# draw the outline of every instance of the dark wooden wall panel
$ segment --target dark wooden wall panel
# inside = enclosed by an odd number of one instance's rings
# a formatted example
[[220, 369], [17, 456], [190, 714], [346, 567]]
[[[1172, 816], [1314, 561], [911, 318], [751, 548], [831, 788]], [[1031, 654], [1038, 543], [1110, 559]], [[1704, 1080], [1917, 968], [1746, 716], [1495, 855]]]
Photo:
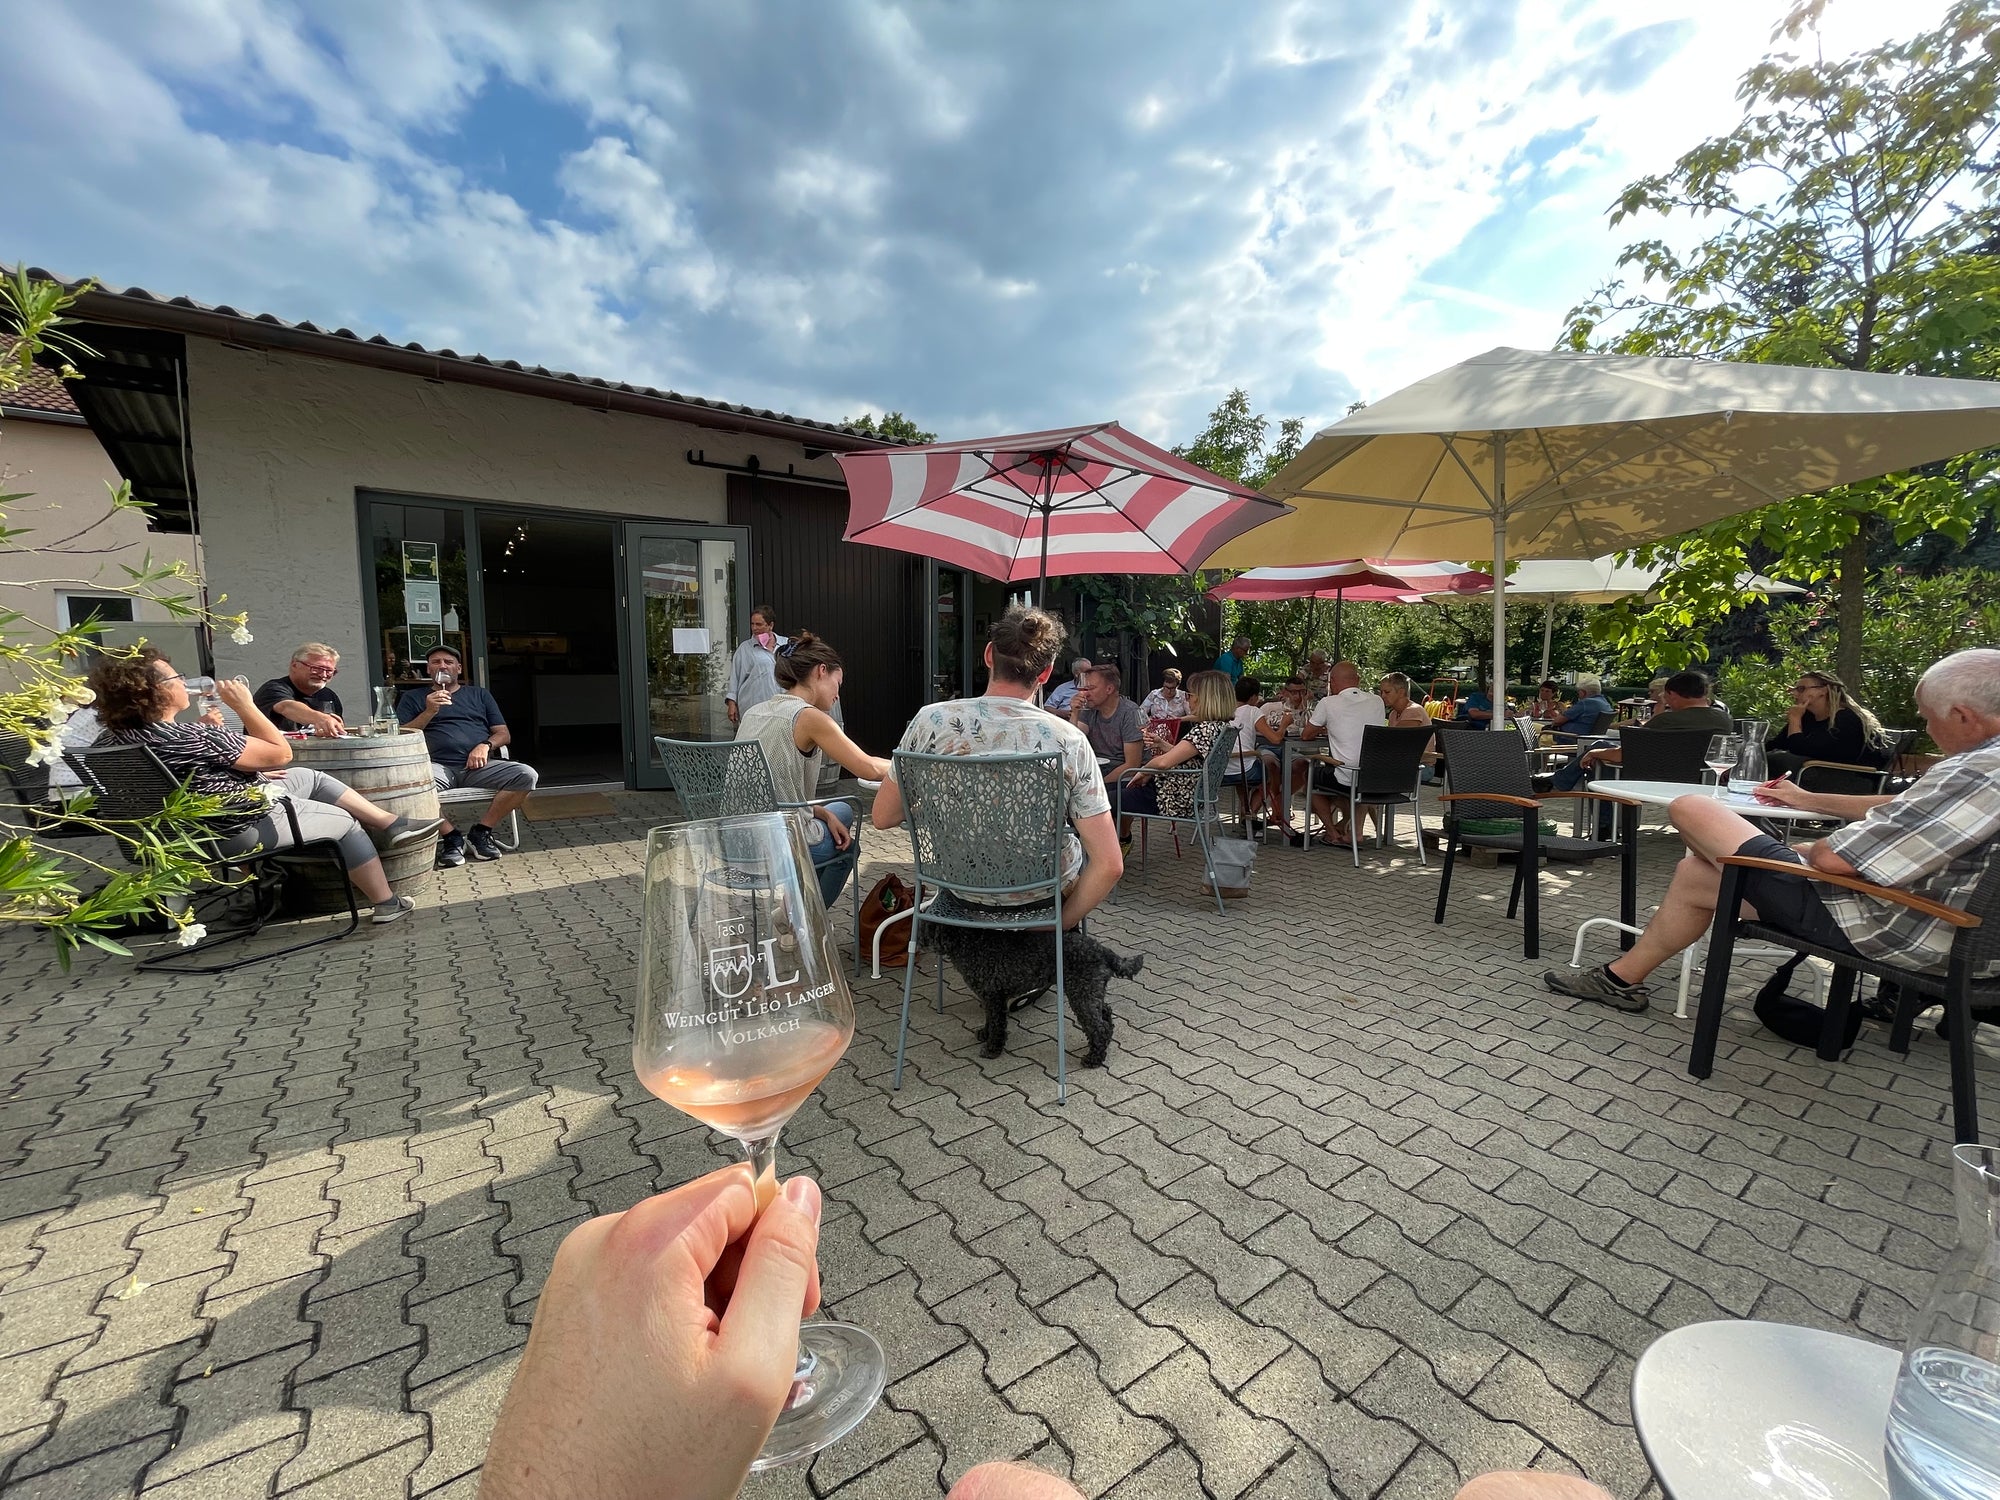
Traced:
[[751, 529], [751, 605], [768, 602], [777, 610], [782, 633], [810, 630], [835, 646], [847, 664], [841, 706], [849, 733], [871, 754], [888, 755], [924, 698], [924, 560], [907, 554], [842, 541], [847, 513], [846, 491], [731, 474], [727, 489], [729, 523]]

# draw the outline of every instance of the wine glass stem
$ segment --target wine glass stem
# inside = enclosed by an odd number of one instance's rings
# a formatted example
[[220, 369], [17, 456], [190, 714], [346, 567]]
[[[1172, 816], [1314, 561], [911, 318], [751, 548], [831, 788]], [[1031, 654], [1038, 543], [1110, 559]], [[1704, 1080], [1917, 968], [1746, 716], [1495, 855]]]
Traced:
[[[777, 1132], [758, 1140], [747, 1140], [740, 1142], [752, 1172], [757, 1205], [760, 1212], [773, 1200], [777, 1191], [776, 1168]], [[818, 1360], [801, 1338], [794, 1375], [793, 1391], [787, 1401], [787, 1406], [800, 1395], [799, 1386], [812, 1375]]]

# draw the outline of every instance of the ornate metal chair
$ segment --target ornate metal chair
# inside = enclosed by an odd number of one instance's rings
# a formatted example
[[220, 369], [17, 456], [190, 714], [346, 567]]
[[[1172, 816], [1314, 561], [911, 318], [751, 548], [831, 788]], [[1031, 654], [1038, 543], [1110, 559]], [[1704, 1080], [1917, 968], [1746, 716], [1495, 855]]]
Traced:
[[[214, 863], [257, 874], [261, 867], [329, 863], [346, 898], [348, 921], [344, 927], [278, 948], [228, 962], [209, 964], [187, 962], [191, 958], [256, 936], [274, 915], [276, 903], [259, 900], [249, 921], [186, 951], [172, 948], [140, 960], [139, 967], [182, 973], [219, 973], [293, 954], [348, 936], [359, 928], [361, 917], [337, 840], [304, 840], [289, 798], [275, 801], [289, 824], [293, 843], [281, 849], [257, 848], [243, 853], [213, 851]], [[100, 745], [83, 751], [66, 753], [64, 759], [93, 797], [91, 817], [109, 825], [157, 816], [180, 785], [149, 747], [142, 745]], [[132, 846], [123, 839], [130, 859]]]
[[[915, 895], [893, 1086], [900, 1089], [918, 947], [924, 925], [950, 925], [1003, 931], [1051, 933], [1055, 948], [1058, 1104], [1066, 1099], [1066, 993], [1063, 974], [1062, 885], [1067, 835], [1068, 784], [1059, 753], [971, 757], [932, 755], [896, 750], [893, 758], [915, 862]], [[936, 1003], [942, 1008], [944, 963], [937, 964]], [[1031, 904], [998, 907], [981, 903], [1029, 897]]]
[[[1119, 813], [1138, 822], [1164, 824], [1176, 833], [1183, 827], [1191, 829], [1204, 857], [1206, 877], [1220, 911], [1227, 913], [1211, 853], [1220, 828], [1220, 809], [1225, 781], [1229, 777], [1239, 737], [1234, 725], [1224, 724], [1201, 761], [1148, 772], [1158, 786], [1178, 781], [1193, 786], [1192, 812], [1181, 818], [1163, 813]], [[1141, 864], [1146, 863], [1147, 841], [1142, 838], [1139, 842]]]
[[[814, 799], [798, 803], [779, 801], [771, 771], [761, 744], [755, 740], [711, 741], [681, 740], [660, 736], [653, 741], [689, 819], [698, 820], [774, 811], [801, 811], [833, 799]], [[859, 818], [850, 832], [855, 842], [856, 864], [849, 886], [853, 916], [855, 974], [859, 977], [862, 967], [860, 912], [863, 896], [860, 877], [861, 831]]]

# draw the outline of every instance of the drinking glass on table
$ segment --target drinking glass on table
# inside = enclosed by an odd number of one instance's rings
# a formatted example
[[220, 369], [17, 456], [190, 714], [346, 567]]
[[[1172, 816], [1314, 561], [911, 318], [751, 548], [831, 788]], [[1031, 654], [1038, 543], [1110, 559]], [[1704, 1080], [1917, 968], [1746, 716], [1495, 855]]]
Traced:
[[[633, 1053], [635, 1072], [647, 1091], [740, 1143], [754, 1175], [760, 1210], [776, 1193], [776, 1146], [782, 1127], [844, 1053], [854, 1031], [854, 1007], [816, 883], [800, 877], [813, 868], [799, 822], [791, 814], [771, 812], [654, 828], [648, 838], [638, 1004]], [[876, 1404], [885, 1385], [886, 1361], [880, 1344], [863, 1329], [830, 1321], [803, 1324], [793, 1389], [752, 1470], [799, 1462], [853, 1430]]]
[[1736, 764], [1742, 749], [1742, 738], [1734, 734], [1715, 734], [1710, 740], [1703, 761], [1716, 777], [1715, 797], [1720, 798], [1724, 795], [1728, 773]]

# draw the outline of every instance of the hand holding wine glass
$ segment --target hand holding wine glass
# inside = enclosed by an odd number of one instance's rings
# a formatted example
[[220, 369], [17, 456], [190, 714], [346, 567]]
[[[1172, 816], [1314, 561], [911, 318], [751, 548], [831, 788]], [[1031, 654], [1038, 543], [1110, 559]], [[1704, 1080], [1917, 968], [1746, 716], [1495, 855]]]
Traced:
[[[855, 1028], [852, 999], [816, 884], [800, 876], [812, 868], [799, 821], [789, 814], [774, 812], [655, 828], [648, 839], [639, 1002], [633, 1049], [635, 1072], [647, 1091], [742, 1144], [761, 1208], [776, 1194], [776, 1146], [780, 1129], [842, 1056]], [[798, 1363], [790, 1393], [753, 1470], [802, 1460], [852, 1430], [873, 1407], [885, 1384], [886, 1362], [879, 1344], [866, 1331], [839, 1323], [813, 1323], [798, 1332]]]

